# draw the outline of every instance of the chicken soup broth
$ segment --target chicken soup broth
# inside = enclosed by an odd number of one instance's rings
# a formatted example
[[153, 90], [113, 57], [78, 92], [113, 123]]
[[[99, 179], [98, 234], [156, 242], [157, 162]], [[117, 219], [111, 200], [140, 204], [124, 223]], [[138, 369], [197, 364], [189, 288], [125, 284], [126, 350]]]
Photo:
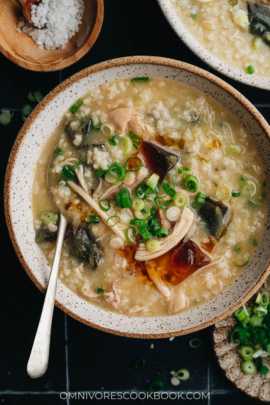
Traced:
[[246, 131], [226, 109], [199, 91], [180, 83], [156, 78], [136, 78], [110, 82], [93, 89], [68, 110], [62, 121], [45, 146], [37, 165], [33, 189], [33, 209], [36, 240], [51, 265], [53, 258], [60, 211], [69, 220], [63, 249], [59, 276], [62, 282], [77, 295], [104, 309], [139, 316], [158, 316], [186, 311], [209, 301], [225, 290], [242, 273], [254, 254], [263, 232], [266, 214], [266, 189], [264, 168], [258, 152]]
[[270, 5], [268, 0], [174, 0], [167, 0], [172, 3], [178, 17], [185, 25], [193, 36], [209, 51], [215, 56], [221, 60], [249, 74], [254, 74], [265, 77], [269, 77], [270, 61]]

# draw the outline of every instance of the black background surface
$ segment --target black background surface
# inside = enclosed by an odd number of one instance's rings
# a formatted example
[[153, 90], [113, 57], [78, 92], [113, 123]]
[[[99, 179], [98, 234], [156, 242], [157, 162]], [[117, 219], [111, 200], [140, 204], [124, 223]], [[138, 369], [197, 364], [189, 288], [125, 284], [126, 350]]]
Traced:
[[[191, 349], [188, 344], [191, 336], [177, 337], [172, 342], [168, 339], [152, 341], [131, 339], [110, 335], [85, 326], [67, 316], [55, 307], [49, 369], [44, 377], [38, 380], [31, 380], [26, 373], [26, 366], [41, 311], [44, 297], [27, 276], [14, 252], [8, 234], [3, 213], [0, 228], [2, 237], [0, 246], [1, 268], [0, 296], [1, 316], [0, 340], [1, 346], [0, 375], [0, 401], [4, 404], [68, 404], [74, 404], [78, 401], [73, 399], [65, 401], [60, 399], [60, 393], [66, 391], [147, 391], [152, 380], [159, 374], [183, 368], [190, 370], [190, 379], [180, 384], [176, 389], [170, 384], [170, 375], [165, 375], [162, 380], [167, 391], [212, 393], [208, 399], [200, 400], [187, 400], [184, 402], [219, 405], [244, 403], [248, 405], [257, 402], [243, 394], [228, 382], [217, 365], [214, 355], [210, 328], [191, 335], [202, 338], [203, 344], [199, 349]], [[266, 119], [270, 120], [270, 109], [269, 92], [249, 87], [228, 79], [209, 68], [184, 45], [169, 26], [155, 0], [105, 0], [105, 15], [103, 27], [97, 41], [91, 50], [84, 58], [74, 65], [61, 72], [49, 73], [37, 73], [21, 69], [0, 54], [0, 108], [8, 108], [16, 111], [11, 124], [5, 127], [0, 126], [0, 170], [1, 186], [3, 187], [5, 171], [10, 151], [22, 124], [20, 109], [27, 101], [28, 91], [40, 90], [45, 95], [64, 79], [89, 66], [112, 58], [135, 55], [145, 55], [160, 56], [177, 59], [199, 66], [221, 77], [241, 92], [258, 107]], [[138, 371], [134, 366], [134, 361], [143, 356], [146, 361], [146, 367]], [[154, 349], [149, 348], [154, 342]]]

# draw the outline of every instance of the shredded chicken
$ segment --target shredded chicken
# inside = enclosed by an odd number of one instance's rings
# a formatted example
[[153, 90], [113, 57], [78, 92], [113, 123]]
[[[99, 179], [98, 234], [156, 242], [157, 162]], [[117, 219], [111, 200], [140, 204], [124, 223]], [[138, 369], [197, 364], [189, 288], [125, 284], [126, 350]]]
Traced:
[[172, 231], [168, 237], [161, 239], [158, 250], [154, 252], [149, 252], [146, 248], [144, 244], [140, 244], [135, 255], [135, 259], [139, 261], [144, 261], [156, 258], [164, 254], [170, 250], [178, 244], [184, 237], [190, 229], [193, 222], [194, 217], [194, 213], [189, 208], [185, 207], [180, 217], [176, 223]]
[[[98, 204], [82, 189], [83, 188], [71, 181], [68, 181], [69, 186], [87, 202], [97, 213], [103, 221], [108, 227], [107, 221], [109, 217], [106, 212], [102, 211]], [[124, 240], [125, 240], [125, 236], [123, 232], [123, 230], [122, 232], [116, 224], [115, 226], [111, 227], [110, 228], [117, 236]]]
[[108, 293], [104, 293], [105, 299], [105, 301], [109, 304], [114, 308], [117, 308], [119, 303], [120, 303], [120, 298], [115, 288], [115, 286], [116, 282], [117, 282], [123, 278], [124, 277], [119, 277], [121, 278], [116, 279], [112, 284]]
[[144, 309], [145, 308], [147, 307], [145, 306], [141, 307], [138, 305], [133, 306], [130, 310], [129, 308], [128, 312], [130, 314], [134, 314]]
[[161, 225], [161, 227], [165, 228], [169, 230], [171, 229], [172, 225], [170, 221], [166, 218], [166, 211], [162, 209], [159, 209], [159, 214]]
[[182, 309], [186, 307], [186, 303], [187, 299], [186, 295], [185, 295], [183, 286], [180, 284], [177, 285], [177, 286], [172, 289], [172, 296], [169, 302], [168, 307], [168, 311], [169, 313], [173, 313], [177, 312]]
[[[131, 191], [149, 175], [149, 172], [147, 168], [146, 167], [142, 167], [135, 178], [134, 182], [130, 185], [129, 184], [128, 189]], [[101, 199], [104, 198], [109, 198], [120, 192], [122, 189], [127, 187], [123, 182], [121, 185], [112, 186], [107, 190], [105, 192], [102, 196]]]
[[126, 258], [122, 256], [117, 252], [115, 252], [114, 257], [115, 264], [119, 266], [121, 268], [126, 268], [127, 266], [127, 262]]
[[140, 136], [145, 137], [149, 136], [152, 137], [155, 135], [155, 129], [149, 125], [143, 122], [142, 122], [141, 118], [137, 115], [135, 115], [131, 117], [128, 123], [129, 130]]
[[89, 285], [88, 286], [87, 284], [82, 287], [81, 291], [84, 296], [89, 298], [95, 300], [99, 298], [100, 298], [101, 295], [96, 293], [91, 289]]
[[148, 275], [151, 280], [156, 286], [162, 295], [166, 297], [166, 298], [170, 298], [171, 297], [171, 293], [169, 288], [166, 285], [162, 279], [160, 274], [156, 269], [157, 263], [153, 260], [148, 260], [150, 261], [146, 261], [145, 264]]
[[81, 186], [86, 193], [88, 193], [88, 189], [87, 185], [85, 181], [84, 174], [84, 169], [82, 164], [75, 170], [79, 181], [81, 185]]
[[110, 122], [113, 124], [116, 129], [117, 130], [123, 132], [126, 128], [129, 121], [132, 115], [133, 111], [131, 108], [118, 108], [109, 113], [109, 117], [108, 117]]

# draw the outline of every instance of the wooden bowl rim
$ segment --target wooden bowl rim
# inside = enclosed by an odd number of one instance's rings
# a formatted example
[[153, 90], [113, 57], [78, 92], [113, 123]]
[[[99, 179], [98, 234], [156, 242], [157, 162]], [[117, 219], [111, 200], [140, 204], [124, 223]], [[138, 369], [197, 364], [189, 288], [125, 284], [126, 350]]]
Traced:
[[[30, 278], [41, 292], [45, 293], [46, 289], [40, 283], [35, 276], [25, 260], [21, 251], [13, 228], [11, 219], [12, 215], [10, 203], [10, 195], [12, 191], [10, 187], [17, 154], [24, 139], [29, 129], [44, 108], [63, 91], [78, 81], [92, 74], [120, 66], [127, 66], [139, 64], [146, 64], [161, 65], [181, 69], [194, 74], [214, 84], [228, 93], [242, 105], [252, 116], [258, 123], [270, 141], [270, 126], [261, 114], [249, 100], [234, 88], [218, 77], [196, 66], [172, 59], [150, 56], [131, 56], [105, 61], [89, 67], [75, 74], [63, 82], [50, 92], [37, 106], [33, 111], [22, 127], [14, 143], [8, 162], [4, 184], [4, 203], [5, 217], [10, 237], [15, 251], [23, 267]], [[189, 329], [172, 332], [143, 334], [144, 333], [123, 332], [101, 326], [89, 321], [74, 313], [68, 308], [60, 302], [56, 300], [54, 304], [70, 316], [86, 325], [102, 331], [120, 336], [145, 339], [154, 339], [174, 337], [189, 334], [200, 330], [210, 326], [232, 314], [250, 299], [262, 285], [270, 273], [270, 259], [267, 267], [254, 285], [245, 296], [220, 315]]]
[[104, 0], [97, 0], [97, 13], [95, 23], [92, 31], [88, 39], [85, 43], [77, 52], [65, 59], [58, 62], [47, 64], [39, 64], [34, 62], [28, 61], [16, 54], [12, 54], [0, 44], [0, 49], [1, 53], [14, 63], [19, 66], [24, 68], [28, 70], [42, 72], [48, 72], [62, 70], [72, 65], [78, 61], [84, 56], [85, 56], [92, 47], [96, 41], [98, 37], [101, 30], [104, 18]]

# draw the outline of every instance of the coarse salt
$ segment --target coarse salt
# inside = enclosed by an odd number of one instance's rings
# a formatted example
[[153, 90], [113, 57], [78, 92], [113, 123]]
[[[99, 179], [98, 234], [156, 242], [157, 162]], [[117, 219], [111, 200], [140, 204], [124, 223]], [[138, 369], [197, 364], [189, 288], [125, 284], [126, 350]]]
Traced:
[[44, 48], [48, 50], [57, 50], [59, 47], [63, 49], [73, 36], [78, 32], [80, 23], [81, 25], [84, 9], [84, 0], [42, 0], [42, 2], [37, 5], [33, 4], [31, 11], [31, 20], [35, 26], [40, 28], [34, 28], [27, 23], [23, 17], [19, 22], [17, 31], [20, 33], [24, 32], [31, 37], [38, 46], [38, 50], [42, 50]]

